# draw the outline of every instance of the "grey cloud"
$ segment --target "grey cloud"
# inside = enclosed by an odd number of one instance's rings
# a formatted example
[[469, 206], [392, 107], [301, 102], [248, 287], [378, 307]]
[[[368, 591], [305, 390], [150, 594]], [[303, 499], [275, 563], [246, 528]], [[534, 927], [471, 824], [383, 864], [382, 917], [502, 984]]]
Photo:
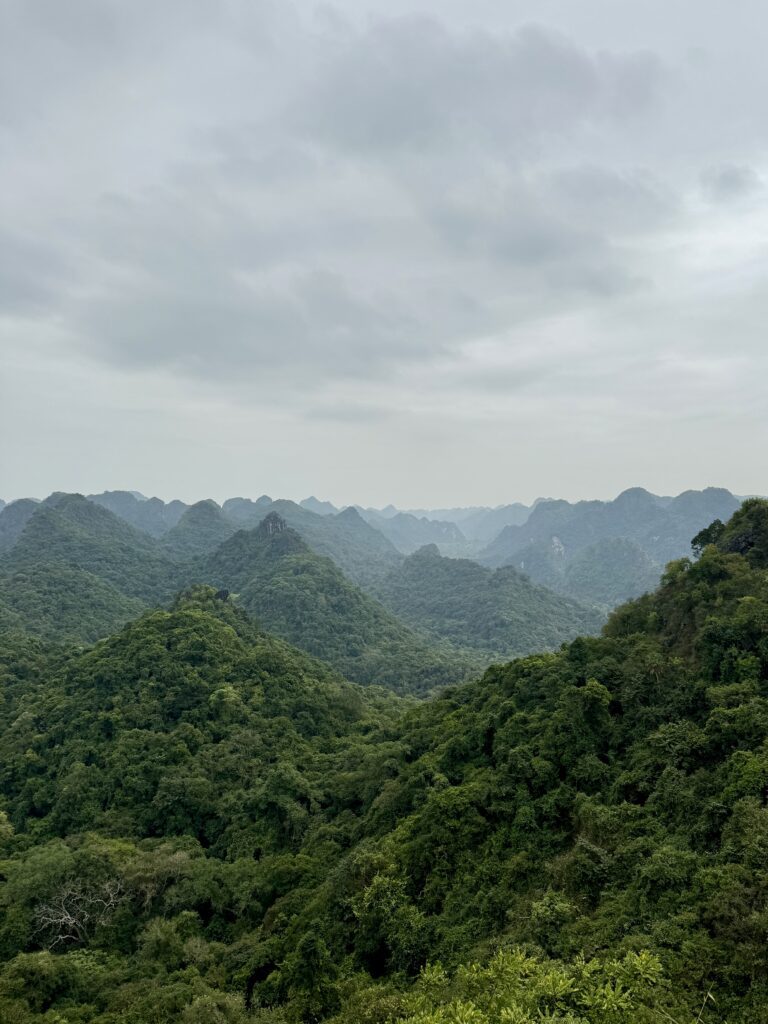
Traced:
[[753, 168], [748, 165], [726, 164], [708, 168], [702, 173], [702, 182], [706, 195], [714, 202], [728, 202], [748, 197], [759, 191], [763, 188], [763, 182], [761, 178]]
[[3, 230], [0, 226], [0, 315], [5, 314], [36, 316], [49, 314], [60, 300], [71, 280], [71, 275], [65, 258], [57, 249], [33, 237]]
[[506, 155], [521, 155], [552, 133], [570, 133], [588, 122], [630, 117], [655, 102], [663, 75], [660, 61], [650, 53], [594, 55], [556, 33], [532, 25], [505, 36], [450, 32], [434, 19], [421, 17], [378, 22], [362, 36], [343, 35], [338, 50], [306, 94], [301, 95], [294, 103], [293, 116], [313, 137], [366, 154], [450, 144], [462, 147], [481, 144]]
[[[689, 0], [674, 9], [653, 0], [632, 11], [600, 0], [466, 4], [453, 0], [396, 1], [397, 16], [380, 0], [365, 0], [368, 18], [349, 0], [318, 10], [284, 0], [137, 0], [7, 1], [0, 47], [0, 147], [5, 187], [0, 197], [0, 315], [28, 389], [13, 396], [22, 412], [47, 403], [26, 348], [55, 353], [53, 394], [63, 366], [76, 381], [86, 423], [91, 379], [123, 396], [98, 407], [143, 419], [146, 402], [162, 433], [177, 410], [232, 409], [247, 440], [266, 414], [283, 416], [310, 459], [361, 438], [366, 424], [402, 425], [400, 463], [407, 457], [411, 424], [436, 416], [429, 453], [456, 445], [481, 463], [490, 420], [498, 416], [499, 456], [532, 416], [567, 445], [592, 404], [648, 428], [649, 409], [685, 419], [703, 400], [754, 411], [763, 397], [745, 368], [761, 359], [763, 311], [750, 292], [762, 286], [765, 155], [760, 131], [768, 89], [759, 45]], [[643, 432], [636, 451], [648, 451], [654, 442]], [[489, 479], [500, 463], [487, 456]], [[692, 46], [708, 56], [692, 62]]]
[[193, 288], [189, 277], [179, 281], [137, 279], [131, 285], [123, 282], [119, 291], [89, 297], [77, 320], [94, 353], [115, 364], [148, 368], [161, 367], [204, 379], [235, 382], [240, 386], [257, 384], [280, 374], [300, 389], [317, 386], [319, 378], [380, 374], [394, 358], [408, 359], [417, 356], [420, 344], [388, 302], [375, 302], [350, 292], [342, 279], [325, 272], [299, 272], [250, 281], [220, 271], [209, 276], [202, 274]]
[[[195, 133], [207, 156], [188, 155], [168, 168], [164, 186], [104, 195], [66, 227], [85, 255], [72, 270], [82, 283], [61, 307], [83, 349], [113, 365], [165, 369], [210, 382], [265, 382], [274, 400], [347, 376], [391, 376], [402, 366], [440, 356], [476, 336], [536, 318], [580, 293], [610, 296], [638, 287], [639, 276], [613, 245], [612, 233], [628, 227], [617, 216], [629, 196], [648, 222], [654, 198], [648, 184], [598, 167], [537, 172], [540, 149], [553, 137], [599, 121], [621, 126], [623, 119], [655, 102], [661, 71], [650, 54], [593, 54], [556, 33], [530, 26], [501, 36], [451, 30], [434, 19], [412, 17], [378, 22], [360, 33], [337, 19], [320, 38], [321, 58], [282, 91], [293, 93], [287, 109], [250, 92], [218, 125], [203, 119]], [[376, 153], [380, 169], [360, 169], [356, 156], [367, 147]], [[253, 84], [264, 78], [264, 69], [254, 55]], [[445, 168], [457, 162], [461, 176], [446, 180]]]
[[644, 234], [670, 223], [679, 212], [680, 200], [671, 188], [658, 181], [648, 171], [636, 170], [628, 172], [587, 164], [561, 168], [552, 174], [548, 183], [553, 204], [573, 222], [581, 224], [585, 228], [616, 234]]

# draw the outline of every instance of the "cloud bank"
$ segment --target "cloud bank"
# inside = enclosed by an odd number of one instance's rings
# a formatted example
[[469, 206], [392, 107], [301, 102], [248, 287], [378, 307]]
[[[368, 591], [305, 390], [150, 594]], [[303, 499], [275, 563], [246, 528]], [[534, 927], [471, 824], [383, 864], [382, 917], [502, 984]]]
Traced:
[[121, 4], [115, 0], [9, 0], [0, 41], [0, 150], [6, 186], [0, 199], [0, 328], [4, 353], [2, 470], [6, 497], [58, 487], [136, 486], [189, 497], [213, 490], [296, 494], [326, 488], [339, 500], [423, 502], [530, 499], [538, 493], [605, 494], [633, 482], [670, 490], [713, 482], [759, 491], [751, 449], [764, 438], [766, 155], [763, 129], [767, 71], [740, 17], [701, 18], [697, 4], [683, 0], [691, 20], [666, 18], [656, 1], [616, 21], [597, 0], [581, 4], [577, 21], [566, 3], [480, 4], [472, 21], [461, 4], [311, 5], [240, 0]]

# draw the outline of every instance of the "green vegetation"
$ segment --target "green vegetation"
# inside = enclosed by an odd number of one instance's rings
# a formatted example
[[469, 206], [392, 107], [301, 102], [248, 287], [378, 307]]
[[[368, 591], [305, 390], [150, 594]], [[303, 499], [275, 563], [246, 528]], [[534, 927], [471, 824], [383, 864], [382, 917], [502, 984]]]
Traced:
[[189, 560], [212, 551], [236, 532], [237, 527], [224, 515], [220, 507], [211, 499], [198, 502], [186, 509], [175, 526], [163, 537], [162, 544], [163, 548], [178, 559]]
[[480, 561], [491, 566], [511, 565], [531, 576], [533, 580], [582, 602], [608, 610], [625, 600], [638, 596], [657, 587], [667, 561], [686, 555], [693, 535], [719, 517], [729, 518], [738, 508], [741, 502], [727, 490], [716, 488], [684, 492], [673, 499], [660, 498], [640, 488], [632, 488], [622, 493], [613, 502], [585, 501], [572, 504], [565, 501], [543, 501], [536, 505], [525, 524], [506, 527], [479, 556]]
[[[209, 499], [187, 507], [177, 500], [166, 505], [157, 499], [138, 500], [131, 492], [117, 491], [91, 496], [91, 500], [108, 509], [121, 518], [156, 537], [163, 537], [165, 548], [175, 557], [188, 558], [210, 551], [241, 528], [254, 528], [271, 512], [276, 512], [318, 553], [332, 559], [350, 579], [363, 586], [372, 585], [402, 561], [402, 556], [389, 540], [362, 518], [353, 507], [338, 513], [330, 503], [307, 498], [302, 505], [286, 500], [274, 501], [265, 494], [255, 501], [244, 498], [228, 498], [220, 508]], [[3, 535], [3, 518], [0, 514], [0, 548]]]
[[[32, 503], [13, 545], [0, 560], [0, 607], [5, 608], [4, 617], [11, 615], [14, 626], [52, 640], [77, 640], [91, 642], [109, 634], [136, 616], [148, 605], [170, 600], [185, 578], [177, 565], [160, 549], [156, 541], [134, 529], [103, 508], [78, 495], [54, 495], [42, 503]], [[1, 520], [14, 511], [17, 501], [2, 511]]]
[[658, 585], [663, 569], [647, 555], [638, 544], [625, 538], [616, 537], [603, 539], [588, 547], [579, 549], [569, 558], [559, 541], [548, 546], [533, 544], [516, 554], [513, 565], [550, 589], [579, 601], [608, 611], [627, 600], [654, 589]]
[[312, 550], [331, 559], [351, 580], [363, 587], [373, 586], [390, 570], [401, 563], [402, 556], [390, 541], [365, 521], [355, 509], [350, 507], [337, 514], [321, 515], [309, 511], [290, 501], [278, 500], [262, 511], [257, 522], [272, 510], [299, 534]]
[[381, 583], [378, 592], [384, 604], [407, 622], [462, 647], [483, 653], [487, 658], [506, 659], [535, 651], [551, 650], [579, 635], [598, 632], [604, 621], [600, 614], [532, 583], [528, 578], [510, 567], [493, 571], [469, 560], [442, 557], [436, 545], [422, 547]]
[[768, 937], [768, 503], [754, 501], [697, 545], [701, 557], [671, 563], [658, 590], [617, 610], [600, 638], [579, 638], [562, 650], [492, 667], [482, 679], [414, 705], [375, 688], [360, 689], [255, 627], [226, 595], [196, 587], [167, 611], [152, 611], [90, 650], [68, 653], [10, 633], [0, 648], [0, 1019], [17, 1024], [291, 1024], [301, 1022], [393, 1024], [658, 1024], [764, 1024], [768, 1002], [765, 950]]
[[87, 496], [90, 500], [113, 513], [133, 526], [155, 537], [161, 537], [177, 523], [188, 506], [178, 500], [166, 503], [156, 497], [147, 498], [128, 491], [109, 491]]
[[17, 571], [43, 564], [64, 564], [83, 570], [110, 583], [128, 596], [150, 602], [160, 602], [168, 599], [178, 587], [178, 574], [173, 562], [153, 540], [80, 495], [53, 495], [39, 505], [11, 550], [5, 556], [3, 566]]
[[20, 499], [3, 507], [0, 511], [0, 552], [8, 550], [16, 543], [30, 518], [39, 507], [39, 503], [31, 499]]
[[[23, 629], [49, 640], [91, 642], [110, 634], [149, 607], [168, 603], [179, 588], [196, 581], [236, 591], [244, 607], [259, 617], [267, 628], [313, 655], [322, 657], [356, 683], [385, 685], [398, 692], [424, 694], [442, 686], [467, 679], [483, 669], [487, 660], [457, 652], [444, 642], [418, 634], [348, 580], [331, 560], [315, 554], [293, 530], [286, 533], [279, 542], [266, 528], [238, 532], [213, 501], [192, 505], [160, 540], [138, 531], [103, 507], [78, 495], [54, 495], [41, 504], [34, 504], [13, 546], [0, 559], [0, 623], [4, 629]], [[377, 536], [354, 512], [350, 518], [353, 534], [357, 525]], [[299, 508], [300, 514], [322, 522], [322, 517]], [[284, 523], [273, 511], [266, 520]], [[13, 503], [0, 516], [15, 512]]]
[[375, 683], [403, 693], [422, 693], [469, 677], [473, 667], [479, 671], [483, 661], [462, 655], [436, 641], [428, 642], [347, 579], [330, 559], [316, 555], [279, 515], [272, 511], [255, 530], [238, 532], [200, 566], [200, 579], [237, 593], [238, 602], [270, 631], [334, 666], [348, 679], [365, 684]]
[[363, 518], [389, 539], [398, 550], [405, 554], [412, 554], [420, 548], [430, 544], [438, 544], [443, 553], [464, 553], [468, 547], [467, 541], [456, 523], [431, 519], [401, 512], [391, 516], [386, 516], [370, 511], [362, 511]]
[[117, 587], [93, 574], [63, 563], [51, 562], [16, 570], [0, 577], [0, 590], [4, 607], [14, 615], [14, 628], [24, 628], [37, 635], [50, 640], [67, 640], [93, 642], [113, 632], [142, 612], [146, 606], [140, 599], [124, 595]]

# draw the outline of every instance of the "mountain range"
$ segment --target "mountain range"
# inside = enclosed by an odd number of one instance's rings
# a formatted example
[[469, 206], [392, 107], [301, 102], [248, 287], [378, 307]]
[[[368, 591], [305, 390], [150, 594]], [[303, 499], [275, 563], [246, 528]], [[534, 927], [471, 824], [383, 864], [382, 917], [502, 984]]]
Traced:
[[[349, 507], [340, 511], [327, 502], [232, 498], [220, 505], [209, 498], [191, 505], [144, 498], [129, 490], [89, 496], [54, 494], [42, 501], [22, 498], [0, 509], [0, 621], [8, 628], [25, 628], [48, 639], [92, 641], [111, 632], [146, 608], [166, 604], [179, 589], [196, 581], [229, 590], [272, 631], [327, 662], [352, 680], [419, 694], [465, 679], [489, 663], [538, 650], [551, 650], [579, 635], [598, 632], [608, 611], [623, 601], [655, 588], [666, 560], [686, 554], [692, 536], [713, 520], [727, 520], [741, 500], [716, 487], [665, 499], [635, 487], [611, 502], [538, 501], [532, 509], [513, 504], [497, 509], [444, 510], [476, 538], [494, 517], [526, 519], [505, 525], [491, 543], [478, 551], [453, 521], [387, 509], [376, 512]], [[283, 537], [279, 543], [260, 532], [260, 524], [279, 521]]]
[[586, 501], [573, 504], [563, 501], [540, 501], [523, 524], [505, 526], [495, 539], [477, 555], [478, 561], [492, 567], [513, 566], [527, 573], [534, 579], [582, 601], [608, 607], [653, 587], [660, 579], [665, 563], [688, 553], [692, 535], [714, 519], [728, 519], [740, 506], [741, 500], [725, 489], [717, 488], [684, 492], [674, 498], [660, 498], [641, 488], [631, 488], [610, 502]]
[[[421, 609], [398, 600], [410, 563], [353, 509], [321, 516], [288, 501], [235, 502], [239, 522], [258, 524], [240, 529], [228, 511], [209, 499], [184, 508], [174, 525], [159, 537], [138, 529], [97, 502], [78, 495], [55, 494], [41, 502], [17, 501], [0, 511], [0, 532], [9, 542], [0, 559], [0, 620], [7, 629], [25, 629], [48, 640], [90, 642], [108, 634], [147, 608], [167, 604], [179, 590], [197, 582], [225, 590], [269, 630], [328, 663], [352, 681], [420, 695], [470, 678], [496, 657], [559, 646], [580, 632], [599, 630], [603, 616], [531, 584], [514, 570], [503, 571], [507, 586], [497, 588], [502, 602], [496, 609], [490, 599], [479, 605], [467, 568], [473, 564], [437, 557], [453, 570], [454, 608], [441, 619], [444, 582], [438, 574], [421, 579]], [[372, 583], [365, 590], [343, 570], [351, 564]], [[133, 510], [138, 500], [125, 491], [120, 500]], [[490, 571], [474, 565], [478, 574], [494, 577]], [[456, 626], [463, 613], [465, 629]]]
[[[227, 588], [194, 584], [91, 647], [53, 645], [11, 628], [0, 634], [0, 1019], [18, 1024], [295, 1024], [324, 1021], [328, 1024], [532, 1024], [546, 1020], [582, 1024], [763, 1024], [768, 997], [765, 967], [768, 835], [768, 575], [768, 502], [748, 500], [727, 520], [716, 519], [697, 532], [692, 556], [671, 561], [657, 590], [615, 609], [600, 637], [578, 637], [559, 650], [491, 666], [479, 678], [417, 703], [375, 686], [359, 687], [254, 622]], [[42, 568], [84, 563], [83, 571], [141, 594], [140, 572], [167, 557], [161, 544], [78, 495], [55, 495], [37, 508], [9, 553], [21, 575], [35, 569], [33, 544], [44, 542], [53, 552]], [[322, 571], [340, 572], [272, 511], [257, 527], [238, 532], [192, 564], [229, 579], [245, 593], [268, 573], [276, 587]], [[442, 556], [429, 546], [401, 563], [402, 578], [420, 588], [411, 610], [466, 629], [463, 607], [434, 608], [430, 578], [449, 590], [470, 572], [475, 603], [518, 577]]]

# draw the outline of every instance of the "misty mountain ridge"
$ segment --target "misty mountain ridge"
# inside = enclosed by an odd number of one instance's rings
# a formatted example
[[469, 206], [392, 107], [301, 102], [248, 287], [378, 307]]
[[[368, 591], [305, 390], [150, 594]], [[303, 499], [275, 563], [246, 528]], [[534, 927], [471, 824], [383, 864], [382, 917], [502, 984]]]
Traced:
[[[91, 495], [88, 500], [139, 532], [139, 538], [157, 543], [151, 559], [190, 564], [213, 551], [240, 529], [255, 528], [271, 511], [277, 512], [317, 554], [331, 558], [346, 577], [376, 596], [383, 580], [401, 567], [405, 558], [427, 545], [436, 544], [442, 556], [471, 559], [491, 569], [511, 567], [558, 594], [603, 611], [655, 587], [667, 562], [688, 553], [690, 538], [714, 519], [727, 520], [741, 501], [722, 487], [683, 492], [676, 496], [659, 496], [639, 487], [625, 490], [611, 502], [595, 500], [571, 503], [561, 499], [539, 499], [531, 508], [518, 503], [489, 508], [441, 510], [461, 522], [398, 511], [393, 504], [377, 511], [350, 505], [340, 511], [331, 503], [311, 496], [300, 503], [263, 495], [255, 500], [243, 497], [228, 498], [221, 506], [209, 498], [189, 505], [177, 500], [168, 503], [127, 490]], [[54, 505], [62, 496], [53, 494], [42, 502], [24, 498], [0, 508], [0, 553], [12, 550], [38, 508]], [[146, 599], [145, 592], [126, 591], [120, 570], [98, 576], [130, 598]], [[69, 568], [91, 573], [93, 567], [75, 560]], [[147, 546], [141, 539], [131, 545], [136, 554]], [[505, 521], [490, 542], [483, 539]], [[158, 574], [157, 563], [149, 578]]]
[[537, 651], [553, 650], [580, 635], [599, 633], [605, 618], [595, 610], [533, 583], [527, 576], [511, 567], [492, 570], [470, 560], [443, 556], [435, 543], [417, 550], [382, 581], [377, 592], [383, 603], [405, 621], [436, 636], [463, 647], [484, 653], [495, 660], [503, 660]]
[[685, 491], [673, 498], [660, 498], [641, 488], [629, 488], [611, 502], [584, 501], [571, 504], [562, 500], [544, 501], [537, 504], [524, 524], [506, 527], [477, 557], [481, 563], [492, 567], [513, 566], [545, 585], [579, 600], [606, 608], [651, 589], [658, 583], [666, 563], [688, 553], [691, 537], [714, 519], [728, 520], [741, 504], [741, 499], [724, 489], [711, 487], [701, 491]]

